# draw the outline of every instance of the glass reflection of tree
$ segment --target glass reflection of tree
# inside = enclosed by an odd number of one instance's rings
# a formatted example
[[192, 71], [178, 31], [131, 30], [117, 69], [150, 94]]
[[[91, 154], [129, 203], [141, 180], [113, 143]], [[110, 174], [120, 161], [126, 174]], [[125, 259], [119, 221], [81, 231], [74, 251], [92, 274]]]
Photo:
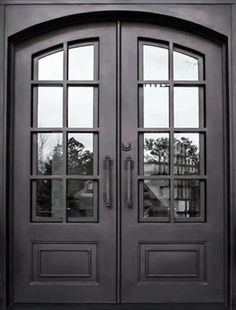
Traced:
[[151, 171], [152, 169], [152, 174], [159, 174], [164, 175], [169, 173], [169, 138], [165, 137], [165, 138], [161, 137], [161, 138], [154, 139], [152, 138], [148, 139], [146, 138], [144, 142], [144, 154], [145, 170], [149, 170], [147, 166], [152, 166]]
[[[62, 182], [59, 180], [37, 180], [37, 216], [44, 217], [61, 218], [62, 204], [61, 198], [62, 186]], [[48, 175], [60, 175], [62, 171], [62, 145], [60, 139], [53, 141], [48, 134], [38, 134], [38, 161], [37, 165], [39, 174]], [[54, 146], [51, 151], [52, 142]]]
[[175, 166], [175, 174], [198, 174], [199, 172], [199, 149], [197, 145], [193, 143], [190, 139], [185, 137], [181, 137], [181, 139], [175, 139], [174, 144], [175, 142], [175, 156], [174, 160]]
[[[151, 138], [144, 141], [144, 154], [145, 172], [148, 172], [153, 175], [164, 175], [169, 174], [169, 137], [161, 137], [155, 139]], [[191, 175], [198, 174], [200, 166], [199, 157], [199, 149], [198, 145], [194, 144], [192, 140], [184, 136], [179, 139], [175, 138], [174, 141], [174, 174]], [[199, 216], [200, 195], [199, 182], [194, 180], [190, 182], [184, 181], [178, 183], [175, 193], [175, 202], [176, 206], [180, 206], [177, 214], [183, 213], [185, 217], [194, 217]], [[163, 191], [168, 195], [170, 185], [162, 184], [160, 179], [160, 184], [154, 188], [145, 184], [144, 189], [144, 217], [153, 217], [168, 216], [168, 209], [166, 203], [166, 197], [163, 196]]]
[[[177, 217], [200, 217], [200, 185], [199, 180], [179, 180], [175, 182], [175, 211]], [[180, 175], [195, 175], [199, 174], [200, 170], [199, 145], [193, 143], [189, 138], [183, 136], [179, 139], [175, 139], [175, 145], [174, 170], [175, 174]]]
[[[68, 216], [73, 217], [85, 217], [92, 216], [93, 208], [93, 182], [90, 180], [81, 181], [83, 180], [75, 180], [69, 182], [68, 189], [68, 195], [67, 199], [68, 203]], [[68, 173], [75, 175], [93, 175], [93, 153], [86, 149], [84, 145], [73, 137], [68, 140]]]
[[[54, 217], [60, 213], [62, 209], [62, 201], [60, 201], [61, 193], [61, 181], [52, 180], [37, 180], [37, 216]], [[47, 152], [47, 155], [45, 159], [45, 150], [49, 149], [52, 143], [46, 135], [40, 135], [38, 141], [38, 173], [45, 175], [61, 175], [62, 171], [63, 155], [63, 145], [58, 141], [54, 143], [54, 147], [51, 152]], [[73, 137], [68, 140], [68, 173], [73, 175], [78, 174], [84, 174], [89, 175], [93, 174], [93, 153], [86, 149], [85, 146]], [[81, 191], [80, 187], [77, 191]]]
[[[147, 168], [150, 166], [155, 166], [151, 168], [152, 174], [160, 175], [164, 175], [169, 174], [169, 138], [165, 137], [155, 139], [152, 138], [148, 139], [146, 138], [144, 142], [144, 156], [145, 170], [151, 170]], [[199, 150], [197, 145], [192, 142], [189, 138], [183, 137], [180, 139], [174, 139], [175, 154], [174, 159], [175, 170], [175, 174], [198, 174], [199, 170]]]
[[92, 175], [93, 173], [93, 152], [91, 152], [87, 149], [85, 149], [85, 146], [80, 142], [73, 137], [71, 137], [68, 141], [68, 170], [69, 174], [86, 175]]
[[[62, 145], [59, 138], [57, 141], [55, 141], [51, 140], [49, 135], [47, 134], [43, 134], [38, 136], [38, 172], [39, 174], [48, 175], [54, 174], [55, 175], [59, 175], [61, 174], [62, 166], [62, 155], [63, 157], [62, 149]], [[52, 151], [51, 148], [53, 145], [54, 144]]]

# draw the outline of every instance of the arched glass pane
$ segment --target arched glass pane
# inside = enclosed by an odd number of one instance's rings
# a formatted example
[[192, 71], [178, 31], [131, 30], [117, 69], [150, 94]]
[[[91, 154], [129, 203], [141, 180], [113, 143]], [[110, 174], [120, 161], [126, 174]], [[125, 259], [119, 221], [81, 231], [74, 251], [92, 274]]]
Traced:
[[70, 48], [69, 51], [69, 80], [93, 80], [94, 78], [94, 45], [90, 45], [88, 46], [82, 46], [74, 48]]
[[148, 45], [144, 45], [143, 48], [143, 79], [146, 80], [168, 80], [168, 55], [169, 51], [165, 48]]
[[38, 60], [38, 80], [62, 80], [63, 78], [63, 51], [60, 51], [44, 57], [43, 57]]
[[199, 63], [198, 59], [194, 58], [195, 57], [188, 56], [182, 53], [174, 51], [174, 80], [198, 80], [199, 78]]

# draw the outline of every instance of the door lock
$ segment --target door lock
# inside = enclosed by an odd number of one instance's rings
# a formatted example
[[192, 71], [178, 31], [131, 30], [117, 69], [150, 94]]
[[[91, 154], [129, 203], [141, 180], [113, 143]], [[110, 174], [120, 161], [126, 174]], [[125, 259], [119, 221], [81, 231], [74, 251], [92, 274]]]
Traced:
[[127, 143], [124, 143], [123, 141], [122, 146], [122, 150], [125, 151], [130, 151], [131, 149], [131, 142]]

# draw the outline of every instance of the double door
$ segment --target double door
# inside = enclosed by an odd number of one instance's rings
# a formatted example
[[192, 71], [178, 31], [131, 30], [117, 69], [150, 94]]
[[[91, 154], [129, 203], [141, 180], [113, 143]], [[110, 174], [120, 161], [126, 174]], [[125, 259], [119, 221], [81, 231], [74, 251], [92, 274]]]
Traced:
[[197, 303], [224, 303], [225, 271], [224, 217], [226, 212], [224, 192], [223, 104], [222, 87], [222, 51], [217, 44], [191, 34], [159, 26], [124, 22], [108, 22], [64, 28], [18, 44], [15, 51], [13, 129], [13, 169], [12, 188], [13, 200], [12, 217], [13, 267], [13, 298], [16, 303]]

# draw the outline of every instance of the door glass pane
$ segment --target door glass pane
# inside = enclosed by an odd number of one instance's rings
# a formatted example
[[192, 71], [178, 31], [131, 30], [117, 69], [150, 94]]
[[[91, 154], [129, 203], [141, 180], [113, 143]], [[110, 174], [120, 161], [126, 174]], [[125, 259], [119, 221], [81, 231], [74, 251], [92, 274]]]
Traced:
[[155, 46], [147, 45], [143, 45], [143, 79], [146, 80], [168, 80], [168, 75], [169, 77], [168, 70], [168, 56], [169, 52], [167, 48], [164, 48]]
[[39, 128], [43, 127], [47, 128], [54, 127], [62, 127], [63, 123], [63, 88], [61, 87], [38, 87], [38, 104], [37, 119], [37, 123]]
[[173, 51], [174, 57], [174, 80], [187, 80], [185, 81], [192, 80], [198, 80], [199, 78], [199, 63], [198, 59], [184, 54], [179, 52]]
[[44, 57], [43, 57], [38, 60], [38, 80], [62, 80], [63, 78], [63, 51], [60, 51]]
[[[33, 187], [34, 189], [36, 184], [36, 196], [34, 193], [33, 197], [36, 197], [36, 209], [35, 213], [37, 218], [38, 217], [49, 218], [53, 220], [59, 220], [62, 218], [63, 204], [63, 192], [62, 188], [63, 188], [61, 180], [37, 180], [33, 181]], [[34, 203], [33, 201], [33, 205], [35, 205]]]
[[69, 50], [69, 80], [93, 80], [94, 78], [94, 45], [89, 45], [87, 46], [83, 46], [71, 48]]
[[169, 134], [165, 133], [148, 133], [144, 134], [144, 151], [143, 155], [144, 159], [144, 175], [165, 175], [169, 174]]
[[72, 218], [90, 218], [94, 216], [94, 196], [95, 182], [91, 180], [69, 180], [67, 184], [67, 217]]
[[37, 136], [37, 174], [46, 175], [58, 175], [62, 174], [63, 151], [62, 150], [62, 134], [60, 133], [38, 133]]
[[194, 128], [199, 127], [199, 88], [197, 87], [174, 87], [174, 125], [176, 128], [180, 127], [185, 128], [183, 127]]
[[175, 174], [181, 175], [185, 174], [186, 175], [190, 175], [199, 174], [200, 172], [200, 157], [199, 138], [199, 134], [197, 133], [180, 133], [174, 135], [174, 170]]
[[[175, 213], [175, 217], [180, 219], [183, 218], [193, 218], [200, 217], [201, 213], [201, 208], [200, 210], [201, 204], [201, 189], [200, 184], [204, 181], [196, 180], [175, 180], [174, 185], [174, 196], [175, 200], [174, 203]], [[204, 199], [202, 202], [203, 203]]]
[[170, 214], [170, 190], [169, 181], [167, 180], [144, 180], [143, 187], [143, 210], [142, 214], [144, 219], [159, 217], [166, 217], [168, 218]]
[[93, 106], [94, 98], [94, 92], [93, 87], [69, 87], [68, 96], [68, 126], [71, 127], [93, 127], [93, 112], [94, 104]]
[[145, 86], [143, 90], [143, 105], [144, 123], [144, 127], [168, 127], [169, 125], [169, 86], [165, 84], [157, 84], [159, 85], [151, 86]]
[[93, 166], [94, 153], [93, 152], [93, 134], [87, 133], [71, 133], [69, 134], [68, 135], [68, 174], [79, 175], [93, 175], [94, 171]]

